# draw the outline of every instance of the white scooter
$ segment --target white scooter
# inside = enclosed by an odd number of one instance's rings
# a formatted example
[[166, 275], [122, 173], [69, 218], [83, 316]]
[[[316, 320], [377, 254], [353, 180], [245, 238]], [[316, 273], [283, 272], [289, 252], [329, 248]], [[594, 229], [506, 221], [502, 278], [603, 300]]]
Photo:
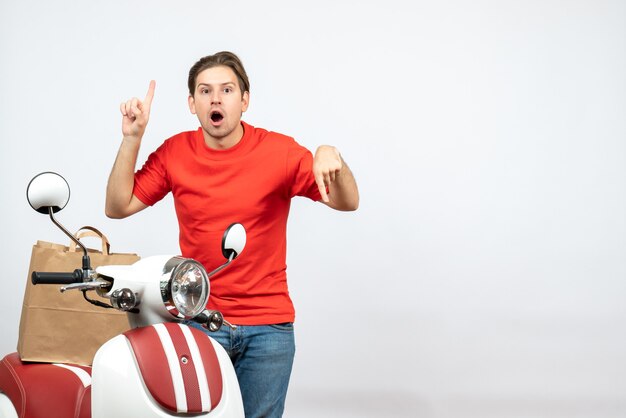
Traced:
[[59, 174], [47, 172], [37, 175], [29, 184], [27, 194], [30, 205], [40, 213], [48, 214], [53, 222], [83, 250], [83, 267], [69, 273], [32, 272], [32, 284], [64, 284], [62, 291], [94, 291], [110, 300], [112, 308], [128, 312], [131, 330], [117, 336], [102, 345], [96, 354], [91, 368], [73, 365], [22, 362], [17, 353], [8, 354], [0, 363], [0, 418], [7, 418], [127, 418], [178, 417], [231, 418], [244, 417], [243, 405], [236, 375], [227, 353], [218, 343], [201, 331], [183, 324], [182, 320], [193, 320], [214, 332], [227, 323], [219, 312], [205, 310], [209, 294], [209, 278], [239, 255], [245, 246], [246, 234], [242, 224], [233, 224], [224, 232], [221, 251], [228, 261], [211, 273], [207, 273], [201, 264], [193, 260], [175, 256], [158, 256], [145, 258], [129, 266], [101, 266], [92, 271], [86, 247], [55, 220], [53, 214], [64, 208], [69, 199], [69, 185]]

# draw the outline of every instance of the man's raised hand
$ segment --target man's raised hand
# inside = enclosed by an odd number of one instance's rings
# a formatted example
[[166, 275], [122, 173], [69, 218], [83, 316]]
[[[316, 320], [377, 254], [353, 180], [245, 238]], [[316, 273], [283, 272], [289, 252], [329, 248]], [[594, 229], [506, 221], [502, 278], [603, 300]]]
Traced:
[[149, 85], [148, 91], [143, 102], [136, 97], [124, 102], [120, 105], [120, 109], [122, 116], [122, 131], [124, 138], [133, 139], [137, 141], [140, 141], [145, 131], [149, 118], [150, 110], [154, 94], [156, 82], [152, 80]]

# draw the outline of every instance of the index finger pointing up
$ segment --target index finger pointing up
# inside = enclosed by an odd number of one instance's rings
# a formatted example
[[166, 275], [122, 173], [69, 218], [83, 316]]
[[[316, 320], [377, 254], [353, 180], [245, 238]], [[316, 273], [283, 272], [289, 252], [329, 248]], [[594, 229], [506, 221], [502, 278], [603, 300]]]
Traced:
[[155, 86], [156, 85], [155, 80], [151, 80], [149, 86], [148, 91], [144, 100], [144, 105], [150, 107], [151, 104], [154, 96]]

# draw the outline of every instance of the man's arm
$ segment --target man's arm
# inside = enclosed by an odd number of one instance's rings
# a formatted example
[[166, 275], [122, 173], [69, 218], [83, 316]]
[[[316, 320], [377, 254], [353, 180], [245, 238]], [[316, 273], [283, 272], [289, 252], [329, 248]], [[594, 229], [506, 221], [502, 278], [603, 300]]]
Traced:
[[[328, 145], [321, 145], [316, 151], [313, 164], [313, 172], [322, 198], [322, 202], [331, 208], [342, 211], [353, 211], [357, 209], [359, 204], [359, 197], [358, 188], [354, 176], [336, 148]], [[328, 186], [328, 194], [326, 189]]]
[[121, 104], [120, 109], [122, 116], [122, 127], [123, 139], [120, 147], [108, 181], [106, 194], [105, 213], [109, 218], [124, 218], [145, 209], [146, 205], [133, 195], [134, 179], [134, 172], [141, 141], [148, 122], [151, 104], [154, 96], [155, 82], [151, 80], [147, 95], [142, 103], [137, 97]]

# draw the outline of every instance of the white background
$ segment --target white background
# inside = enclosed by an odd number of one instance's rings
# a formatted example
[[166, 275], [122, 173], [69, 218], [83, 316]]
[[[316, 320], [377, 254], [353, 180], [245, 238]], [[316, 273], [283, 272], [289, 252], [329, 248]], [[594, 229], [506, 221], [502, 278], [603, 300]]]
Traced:
[[104, 215], [105, 184], [122, 136], [119, 103], [133, 96], [144, 97], [150, 78], [158, 81], [151, 118], [139, 158], [140, 162], [168, 136], [199, 126], [187, 107], [186, 79], [189, 67], [202, 56], [229, 49], [241, 56], [251, 79], [251, 107], [243, 119], [254, 125], [288, 134], [310, 149], [325, 143], [336, 145], [355, 173], [361, 191], [361, 206], [356, 213], [338, 213], [306, 200], [294, 200], [288, 233], [290, 290], [296, 305], [298, 350], [286, 412], [286, 417], [626, 417], [626, 3], [622, 1], [327, 1], [82, 1], [0, 1], [0, 228], [3, 238], [1, 257], [0, 352], [15, 351], [20, 310], [32, 244], [38, 239], [66, 242], [46, 217], [32, 211], [25, 200], [25, 188], [32, 175], [47, 170], [62, 172], [72, 187], [72, 200], [58, 217], [71, 231], [88, 223], [107, 233], [115, 251], [149, 255], [178, 252], [177, 229], [171, 198], [127, 220], [109, 220]]

